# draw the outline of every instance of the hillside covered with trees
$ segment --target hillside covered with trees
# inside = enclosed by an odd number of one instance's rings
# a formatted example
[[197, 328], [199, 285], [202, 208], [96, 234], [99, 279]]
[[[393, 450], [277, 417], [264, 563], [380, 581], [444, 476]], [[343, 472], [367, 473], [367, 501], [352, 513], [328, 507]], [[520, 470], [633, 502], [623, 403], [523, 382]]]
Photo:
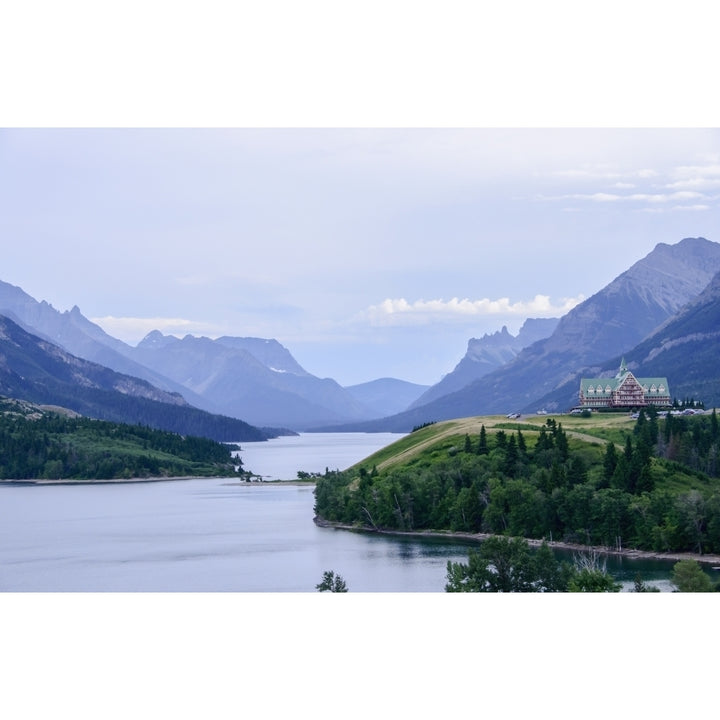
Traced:
[[9, 400], [0, 400], [0, 479], [35, 480], [85, 480], [126, 479], [142, 477], [215, 476], [235, 476], [241, 469], [240, 460], [232, 456], [232, 450], [238, 448], [201, 437], [186, 436], [138, 425], [129, 425], [40, 410], [32, 404]]
[[467, 533], [487, 533], [615, 548], [634, 548], [655, 551], [720, 552], [720, 433], [715, 412], [709, 415], [659, 417], [653, 410], [634, 421], [627, 415], [597, 415], [587, 418], [565, 416], [561, 418], [534, 416], [520, 422], [488, 417], [438, 423], [423, 427], [347, 471], [327, 472], [316, 484], [316, 513], [323, 520], [370, 529], [457, 531]]

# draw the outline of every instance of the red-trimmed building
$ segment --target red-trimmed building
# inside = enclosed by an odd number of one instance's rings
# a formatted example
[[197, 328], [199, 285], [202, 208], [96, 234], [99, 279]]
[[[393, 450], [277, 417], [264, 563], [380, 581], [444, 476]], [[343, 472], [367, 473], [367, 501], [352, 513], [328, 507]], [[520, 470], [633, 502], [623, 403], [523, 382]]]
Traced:
[[669, 386], [666, 378], [637, 378], [628, 370], [623, 357], [619, 371], [613, 378], [585, 378], [581, 379], [579, 396], [581, 408], [627, 408], [644, 407], [650, 405], [662, 407], [666, 407], [671, 405]]

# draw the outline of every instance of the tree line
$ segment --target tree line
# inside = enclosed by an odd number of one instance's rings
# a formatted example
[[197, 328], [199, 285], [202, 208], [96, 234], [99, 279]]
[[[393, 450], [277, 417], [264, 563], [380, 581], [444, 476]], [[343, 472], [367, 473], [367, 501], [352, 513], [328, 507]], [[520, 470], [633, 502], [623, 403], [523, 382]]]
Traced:
[[0, 414], [0, 479], [111, 479], [152, 476], [198, 475], [202, 476], [235, 474], [237, 465], [241, 467], [240, 460], [232, 456], [233, 447], [203, 437], [187, 436], [139, 425], [131, 425], [85, 418], [72, 418], [49, 412], [34, 419], [15, 414]]
[[553, 540], [617, 548], [628, 547], [656, 551], [720, 552], [720, 489], [717, 457], [720, 438], [717, 416], [660, 416], [653, 410], [641, 412], [631, 434], [621, 443], [592, 444], [569, 438], [560, 423], [551, 418], [537, 431], [524, 430], [487, 432], [483, 424], [477, 437], [456, 437], [419, 456], [406, 465], [378, 472], [377, 468], [327, 472], [316, 483], [316, 513], [327, 520], [369, 528], [407, 530], [445, 530]]

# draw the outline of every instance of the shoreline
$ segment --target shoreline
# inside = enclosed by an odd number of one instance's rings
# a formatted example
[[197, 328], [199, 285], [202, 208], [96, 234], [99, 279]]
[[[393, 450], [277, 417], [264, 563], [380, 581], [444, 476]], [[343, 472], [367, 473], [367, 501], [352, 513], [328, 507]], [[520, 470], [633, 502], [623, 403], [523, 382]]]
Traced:
[[94, 479], [0, 479], [0, 485], [23, 486], [89, 485], [116, 484], [129, 484], [173, 481], [223, 479], [233, 479], [232, 476], [192, 476], [146, 477]]
[[249, 486], [273, 486], [284, 485], [305, 486], [314, 485], [316, 481], [288, 480], [260, 481], [256, 480], [241, 480], [232, 475], [208, 476], [189, 475], [191, 476], [168, 476], [158, 477], [154, 476], [144, 477], [96, 479], [0, 479], [0, 485], [17, 486], [97, 485], [108, 484], [129, 484], [174, 481], [199, 480], [231, 480], [230, 485]]
[[[666, 553], [633, 549], [619, 549], [600, 546], [591, 546], [559, 541], [550, 541], [539, 539], [524, 538], [531, 547], [538, 548], [544, 541], [551, 549], [570, 550], [580, 552], [595, 552], [601, 554], [625, 557], [629, 559], [652, 559], [668, 561], [694, 560], [700, 563], [710, 565], [715, 569], [720, 570], [720, 555], [701, 555], [696, 553], [678, 552], [670, 552]], [[319, 527], [357, 532], [398, 536], [403, 537], [436, 538], [454, 540], [461, 540], [479, 543], [491, 537], [506, 537], [485, 533], [468, 533], [445, 531], [406, 531], [366, 528], [331, 522], [317, 516], [312, 520]]]

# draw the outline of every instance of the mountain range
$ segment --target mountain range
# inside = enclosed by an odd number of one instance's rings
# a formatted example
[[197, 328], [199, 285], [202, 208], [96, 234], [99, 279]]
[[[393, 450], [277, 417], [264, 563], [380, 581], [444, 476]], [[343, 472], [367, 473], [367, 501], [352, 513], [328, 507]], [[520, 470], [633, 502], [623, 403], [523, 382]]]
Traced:
[[101, 365], [76, 357], [56, 345], [29, 333], [7, 317], [0, 315], [0, 395], [46, 405], [63, 407], [89, 417], [126, 423], [141, 424], [182, 434], [201, 436], [224, 442], [264, 440], [280, 434], [279, 430], [262, 430], [239, 419], [208, 413], [192, 406], [179, 394], [164, 391], [139, 378], [121, 374]]
[[580, 378], [584, 376], [607, 377], [615, 375], [623, 358], [634, 376], [669, 377], [671, 393], [675, 398], [702, 400], [707, 406], [720, 407], [720, 299], [720, 271], [713, 278], [700, 295], [686, 305], [630, 351], [605, 361], [600, 367], [580, 368], [575, 377], [560, 386], [539, 401], [549, 411], [561, 409], [576, 401]]
[[552, 318], [548, 319], [527, 319], [516, 336], [511, 335], [504, 325], [501, 330], [491, 334], [486, 334], [480, 339], [473, 338], [469, 340], [466, 354], [451, 372], [444, 376], [442, 380], [430, 388], [409, 406], [409, 409], [427, 404], [436, 399], [462, 389], [470, 383], [511, 362], [521, 350], [537, 341], [550, 336], [557, 326], [559, 319]]
[[[615, 359], [630, 352], [664, 323], [668, 323], [707, 288], [720, 268], [720, 245], [701, 238], [687, 238], [674, 245], [660, 243], [644, 258], [638, 261], [604, 288], [563, 316], [550, 336], [533, 343], [519, 352], [514, 359], [462, 388], [424, 404], [373, 422], [343, 426], [342, 430], [407, 432], [416, 426], [429, 422], [467, 416], [516, 412], [534, 412], [544, 407], [547, 398], [562, 386], [579, 382], [579, 370], [593, 377], [610, 358], [616, 373]], [[577, 383], [572, 401], [567, 391], [554, 409], [567, 409], [577, 402]], [[667, 372], [657, 372], [669, 379], [671, 390], [682, 385], [682, 381]], [[712, 378], [716, 372], [712, 363], [702, 371], [702, 378]], [[704, 330], [711, 334], [713, 326]]]
[[[171, 422], [161, 417], [185, 418], [176, 427], [186, 427], [193, 413], [202, 413], [203, 423], [240, 421], [267, 437], [273, 427], [300, 431], [323, 430], [388, 431], [406, 432], [424, 422], [472, 415], [566, 409], [576, 402], [579, 376], [615, 372], [621, 355], [625, 356], [631, 369], [668, 377], [673, 395], [702, 397], [708, 403], [718, 395], [716, 371], [720, 259], [720, 245], [701, 238], [687, 238], [673, 245], [662, 243], [601, 290], [559, 319], [528, 319], [515, 337], [506, 329], [469, 340], [466, 353], [453, 370], [431, 388], [388, 377], [346, 388], [329, 378], [319, 378], [307, 372], [280, 343], [272, 339], [240, 337], [172, 337], [153, 330], [135, 348], [111, 336], [82, 315], [78, 307], [63, 313], [0, 280], [0, 393], [37, 402], [64, 404], [83, 414], [117, 420], [117, 407], [135, 422]], [[603, 259], [588, 252], [588, 274]]]

